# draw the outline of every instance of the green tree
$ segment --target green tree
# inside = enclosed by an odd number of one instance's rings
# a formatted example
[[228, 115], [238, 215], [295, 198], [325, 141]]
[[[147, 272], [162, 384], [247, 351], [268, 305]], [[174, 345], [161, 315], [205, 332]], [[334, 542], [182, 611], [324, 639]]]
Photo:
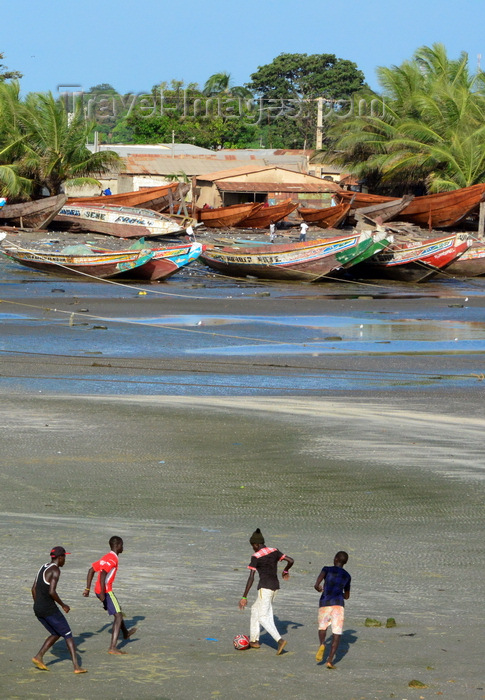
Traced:
[[204, 85], [203, 94], [208, 97], [217, 96], [226, 96], [246, 98], [252, 97], [252, 93], [247, 87], [241, 86], [234, 86], [231, 81], [230, 73], [222, 72], [211, 75]]
[[4, 82], [7, 80], [17, 80], [22, 77], [22, 73], [18, 71], [11, 71], [1, 62], [4, 58], [4, 54], [0, 52], [0, 83]]
[[111, 151], [92, 153], [86, 148], [88, 137], [93, 128], [93, 124], [85, 120], [83, 110], [80, 105], [74, 114], [67, 113], [62, 103], [56, 100], [51, 93], [45, 94], [33, 93], [27, 96], [22, 113], [22, 122], [26, 135], [24, 143], [24, 153], [19, 164], [21, 168], [34, 182], [38, 190], [45, 186], [51, 195], [58, 194], [63, 184], [74, 186], [86, 184], [100, 184], [94, 175], [104, 173], [119, 167], [121, 160], [117, 154]]
[[255, 126], [239, 115], [241, 99], [227, 93], [221, 93], [213, 97], [208, 97], [201, 92], [196, 84], [190, 84], [185, 88], [183, 81], [173, 81], [169, 90], [164, 82], [159, 86], [155, 86], [147, 97], [145, 104], [139, 102], [126, 117], [125, 124], [132, 132], [135, 143], [170, 143], [173, 136], [177, 142], [193, 143], [199, 146], [212, 149], [221, 147], [240, 148], [247, 146], [254, 138]]
[[372, 114], [356, 115], [335, 125], [332, 132], [339, 161], [353, 172], [377, 187], [390, 189], [397, 193], [408, 190], [436, 192], [455, 189], [485, 181], [485, 80], [484, 73], [470, 74], [467, 53], [462, 53], [457, 60], [450, 60], [443, 44], [419, 48], [410, 61], [406, 61], [400, 66], [382, 67], [376, 72], [383, 92], [376, 101], [378, 109]]
[[281, 54], [269, 64], [259, 67], [246, 87], [260, 98], [261, 129], [266, 145], [272, 147], [288, 147], [293, 148], [312, 147], [315, 138], [317, 112], [316, 99], [321, 98], [331, 101], [340, 101], [348, 98], [364, 86], [364, 75], [353, 62], [338, 58], [332, 54]]
[[81, 103], [74, 114], [68, 114], [63, 103], [56, 100], [51, 93], [45, 94], [30, 93], [23, 102], [19, 96], [19, 83], [0, 84], [0, 179], [3, 193], [13, 197], [39, 196], [45, 187], [51, 195], [60, 193], [62, 184], [72, 185], [99, 184], [95, 176], [119, 167], [121, 160], [114, 152], [106, 151], [91, 153], [85, 146], [93, 124], [86, 121]]
[[32, 184], [30, 180], [21, 176], [16, 162], [22, 153], [25, 136], [21, 128], [20, 113], [22, 105], [20, 98], [20, 87], [17, 81], [10, 82], [0, 82], [0, 192], [2, 196], [15, 197], [29, 194], [32, 188]]

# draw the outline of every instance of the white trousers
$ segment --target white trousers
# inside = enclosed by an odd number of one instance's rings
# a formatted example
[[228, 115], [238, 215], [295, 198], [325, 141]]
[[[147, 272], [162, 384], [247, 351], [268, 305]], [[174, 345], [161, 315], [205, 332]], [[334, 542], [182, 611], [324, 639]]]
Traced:
[[272, 636], [275, 641], [279, 641], [281, 637], [274, 623], [273, 610], [272, 604], [277, 592], [269, 589], [262, 588], [257, 591], [257, 598], [251, 609], [250, 632], [250, 640], [254, 642], [259, 640], [261, 626]]

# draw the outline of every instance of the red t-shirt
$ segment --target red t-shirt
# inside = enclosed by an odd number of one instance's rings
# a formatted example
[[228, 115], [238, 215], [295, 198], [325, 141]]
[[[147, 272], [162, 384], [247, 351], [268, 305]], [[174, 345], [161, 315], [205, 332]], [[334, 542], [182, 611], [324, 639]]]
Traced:
[[110, 551], [99, 560], [91, 565], [95, 572], [99, 572], [96, 582], [94, 591], [97, 594], [101, 593], [101, 588], [100, 581], [101, 571], [106, 571], [105, 586], [105, 592], [111, 592], [118, 568], [118, 555], [112, 551]]

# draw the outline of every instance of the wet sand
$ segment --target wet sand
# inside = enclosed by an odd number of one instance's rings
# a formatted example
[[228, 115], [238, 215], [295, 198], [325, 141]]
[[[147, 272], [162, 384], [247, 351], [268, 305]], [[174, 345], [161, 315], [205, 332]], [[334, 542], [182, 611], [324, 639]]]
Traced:
[[[0, 675], [3, 698], [149, 698], [183, 700], [191, 698], [313, 698], [330, 696], [341, 700], [383, 698], [485, 698], [482, 660], [484, 576], [483, 543], [483, 367], [479, 344], [470, 352], [460, 341], [455, 352], [360, 352], [352, 345], [346, 355], [304, 349], [288, 355], [286, 343], [296, 340], [302, 347], [316, 333], [254, 320], [246, 326], [225, 324], [218, 338], [187, 340], [180, 329], [118, 324], [88, 320], [87, 314], [106, 318], [159, 316], [161, 303], [123, 291], [102, 299], [96, 294], [43, 293], [45, 282], [34, 291], [14, 289], [0, 306], [2, 324], [0, 384], [1, 406], [0, 508], [3, 605], [0, 609]], [[239, 298], [248, 289], [211, 290], [199, 301], [170, 298], [168, 314], [234, 315], [284, 316], [355, 315], [400, 313], [402, 317], [483, 326], [484, 298], [477, 294], [468, 303], [457, 289], [423, 299], [331, 299], [320, 291], [289, 293], [286, 286], [270, 297]], [[234, 634], [249, 631], [249, 614], [236, 609], [247, 575], [250, 533], [259, 525], [269, 542], [295, 558], [295, 568], [275, 601], [277, 624], [288, 640], [287, 652], [276, 658], [273, 640], [264, 635], [260, 651], [237, 652], [231, 647]], [[71, 552], [58, 585], [61, 597], [73, 607], [69, 616], [87, 674], [76, 678], [62, 642], [46, 658], [50, 673], [38, 672], [30, 662], [45, 636], [31, 609], [30, 588], [35, 573], [54, 544], [62, 544]], [[317, 595], [312, 586], [322, 565], [330, 564], [337, 549], [347, 549], [353, 586], [335, 672], [315, 663]], [[119, 534], [126, 540], [115, 588], [127, 618], [140, 629], [124, 648], [129, 655], [117, 659], [108, 655], [109, 630], [107, 617], [96, 600], [81, 597], [88, 566], [106, 550], [110, 535]], [[213, 348], [234, 346], [233, 334], [252, 347], [254, 337], [284, 344], [283, 351], [250, 356], [214, 355]], [[85, 315], [87, 326], [74, 326], [50, 311], [26, 320], [9, 300], [38, 307], [61, 308]], [[203, 292], [174, 284], [168, 290], [204, 296]], [[335, 377], [353, 373], [354, 381], [340, 385]], [[383, 627], [366, 627], [365, 618], [378, 619]], [[419, 680], [428, 688], [408, 688], [411, 680]], [[243, 374], [250, 380], [245, 386], [233, 383]], [[390, 616], [397, 620], [394, 629], [384, 627]], [[168, 393], [167, 380], [176, 373], [176, 381]], [[289, 373], [295, 377], [295, 385], [284, 384]]]

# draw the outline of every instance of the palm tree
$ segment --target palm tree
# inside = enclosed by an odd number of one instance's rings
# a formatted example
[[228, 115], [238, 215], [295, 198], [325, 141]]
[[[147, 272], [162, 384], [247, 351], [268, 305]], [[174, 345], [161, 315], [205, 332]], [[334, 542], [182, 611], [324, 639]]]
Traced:
[[88, 184], [100, 184], [94, 175], [104, 173], [119, 167], [121, 160], [117, 154], [111, 151], [91, 153], [86, 144], [95, 124], [85, 120], [81, 105], [74, 114], [68, 114], [60, 101], [55, 100], [51, 93], [45, 94], [34, 93], [27, 96], [21, 114], [22, 127], [25, 133], [22, 156], [19, 162], [19, 169], [33, 180], [37, 191], [44, 186], [52, 196], [61, 192], [61, 185], [76, 186]]
[[86, 146], [94, 125], [86, 121], [81, 107], [72, 115], [68, 115], [62, 103], [55, 100], [51, 93], [45, 94], [31, 93], [23, 102], [20, 98], [20, 88], [18, 82], [0, 84], [0, 186], [2, 195], [17, 198], [25, 198], [30, 195], [39, 196], [45, 187], [51, 195], [60, 193], [62, 185], [100, 184], [95, 176], [119, 167], [121, 160], [116, 153], [109, 151], [91, 153]]
[[229, 73], [225, 72], [221, 72], [211, 75], [204, 85], [203, 94], [208, 97], [216, 96], [229, 97], [234, 97], [249, 98], [253, 96], [249, 89], [242, 86], [235, 86], [231, 84], [231, 77]]
[[22, 145], [24, 138], [19, 125], [20, 97], [19, 83], [15, 81], [10, 83], [0, 82], [0, 195], [10, 197], [17, 197], [23, 194], [28, 194], [32, 188], [29, 180], [20, 176], [17, 167], [14, 162], [21, 152]]
[[471, 75], [468, 66], [468, 56], [463, 52], [457, 60], [448, 59], [444, 46], [437, 44], [418, 50], [411, 61], [406, 61], [400, 67], [379, 68], [377, 74], [384, 93], [377, 99], [379, 103], [379, 116], [361, 116], [342, 121], [331, 129], [337, 153], [335, 158], [357, 175], [380, 183], [381, 187], [405, 190], [421, 184], [430, 192], [449, 190], [485, 181], [485, 85], [484, 74]]

